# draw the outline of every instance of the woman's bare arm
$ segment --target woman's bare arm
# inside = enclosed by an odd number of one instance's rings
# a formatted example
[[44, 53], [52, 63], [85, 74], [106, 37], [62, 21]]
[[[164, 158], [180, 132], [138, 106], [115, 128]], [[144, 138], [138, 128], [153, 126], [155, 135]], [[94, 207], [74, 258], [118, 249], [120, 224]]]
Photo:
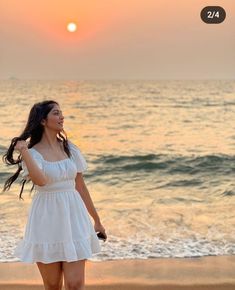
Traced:
[[84, 181], [82, 173], [77, 173], [76, 180], [76, 189], [80, 194], [86, 206], [88, 211], [93, 218], [96, 223], [99, 223], [100, 221], [99, 215], [98, 214], [95, 208], [92, 200], [88, 190]]
[[21, 153], [22, 154], [22, 158], [26, 165], [29, 173], [30, 178], [34, 184], [39, 185], [37, 186], [42, 186], [46, 185], [47, 181], [47, 177], [46, 176], [43, 172], [38, 166], [35, 161], [32, 157], [28, 149], [26, 148], [23, 149]]
[[80, 194], [90, 215], [93, 217], [95, 224], [94, 223], [94, 228], [96, 232], [101, 232], [103, 235], [105, 241], [107, 238], [107, 234], [105, 233], [105, 229], [100, 220], [100, 218], [95, 208], [92, 200], [88, 190], [84, 181], [82, 173], [77, 173], [76, 180], [76, 189]]
[[24, 161], [27, 167], [29, 174], [30, 178], [34, 184], [38, 185], [39, 186], [44, 186], [47, 182], [48, 181], [46, 176], [43, 172], [38, 166], [35, 161], [32, 157], [28, 149], [28, 148], [27, 144], [25, 140], [18, 140], [14, 148], [14, 150], [18, 150], [21, 153], [23, 161]]

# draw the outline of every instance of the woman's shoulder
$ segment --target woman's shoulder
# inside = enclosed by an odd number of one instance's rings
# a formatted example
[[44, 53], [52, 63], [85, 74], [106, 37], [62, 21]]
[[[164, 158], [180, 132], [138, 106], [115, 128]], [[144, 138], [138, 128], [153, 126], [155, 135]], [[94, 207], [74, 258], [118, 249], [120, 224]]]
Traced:
[[72, 155], [73, 156], [77, 156], [75, 157], [79, 156], [79, 158], [82, 154], [83, 156], [83, 154], [78, 146], [73, 142], [69, 140], [68, 141], [68, 146], [70, 151]]
[[69, 148], [69, 149], [73, 150], [77, 151], [76, 150], [80, 151], [80, 150], [76, 144], [69, 140], [67, 140], [67, 141]]
[[85, 157], [84, 158], [83, 154], [76, 144], [68, 140], [68, 144], [70, 151], [71, 149], [71, 153], [73, 160], [74, 160], [77, 167], [77, 171], [80, 172], [84, 172], [88, 167]]
[[29, 150], [38, 151], [38, 153], [41, 149], [40, 150], [41, 146], [40, 143], [38, 143], [34, 144], [30, 149], [29, 147]]
[[38, 158], [44, 159], [43, 158], [41, 154], [36, 148], [34, 145], [33, 147], [32, 147], [28, 149], [32, 155]]

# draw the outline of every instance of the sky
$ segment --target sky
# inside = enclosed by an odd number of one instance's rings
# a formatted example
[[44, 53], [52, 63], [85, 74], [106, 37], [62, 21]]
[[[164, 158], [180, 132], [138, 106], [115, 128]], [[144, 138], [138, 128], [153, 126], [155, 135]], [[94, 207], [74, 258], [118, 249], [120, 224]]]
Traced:
[[[7, 79], [13, 77], [21, 79], [80, 79], [84, 80], [93, 79], [235, 79], [235, 0], [211, 1], [199, 0], [84, 0], [0, 0], [0, 79]], [[226, 20], [220, 24], [205, 24], [200, 17], [200, 13], [203, 7], [217, 4], [226, 10]], [[66, 31], [66, 24], [71, 21], [77, 22], [78, 30], [73, 33]]]

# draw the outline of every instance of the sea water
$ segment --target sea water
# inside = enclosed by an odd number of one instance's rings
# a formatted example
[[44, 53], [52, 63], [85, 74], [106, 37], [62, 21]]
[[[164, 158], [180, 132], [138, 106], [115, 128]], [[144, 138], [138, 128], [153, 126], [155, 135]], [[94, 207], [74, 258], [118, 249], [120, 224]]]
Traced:
[[[20, 135], [25, 126], [30, 108], [34, 103], [47, 99], [52, 99], [58, 101], [65, 117], [64, 128], [68, 136], [81, 150], [88, 163], [88, 169], [83, 176], [95, 206], [108, 235], [108, 240], [100, 243], [103, 251], [93, 256], [92, 260], [137, 259], [172, 257], [196, 257], [212, 255], [235, 255], [235, 81], [228, 80], [192, 81], [145, 80], [87, 81], [46, 81], [6, 80], [0, 82], [0, 115], [1, 133], [0, 151], [3, 156], [12, 138]], [[34, 193], [30, 194], [31, 184], [26, 184], [23, 195], [24, 201], [19, 201], [20, 179], [12, 185], [11, 190], [0, 194], [0, 262], [19, 261], [13, 254], [14, 248], [23, 235], [29, 208]], [[0, 162], [0, 178], [2, 187], [6, 179], [17, 170], [16, 166], [7, 166]]]

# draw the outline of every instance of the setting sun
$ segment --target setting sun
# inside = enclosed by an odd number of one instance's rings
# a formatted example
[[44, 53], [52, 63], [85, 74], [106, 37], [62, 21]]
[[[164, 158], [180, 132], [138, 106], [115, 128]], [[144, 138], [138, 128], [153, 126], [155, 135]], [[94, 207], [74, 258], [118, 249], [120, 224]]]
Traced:
[[75, 32], [77, 29], [77, 24], [73, 22], [69, 23], [68, 22], [67, 29], [70, 33], [71, 32]]

